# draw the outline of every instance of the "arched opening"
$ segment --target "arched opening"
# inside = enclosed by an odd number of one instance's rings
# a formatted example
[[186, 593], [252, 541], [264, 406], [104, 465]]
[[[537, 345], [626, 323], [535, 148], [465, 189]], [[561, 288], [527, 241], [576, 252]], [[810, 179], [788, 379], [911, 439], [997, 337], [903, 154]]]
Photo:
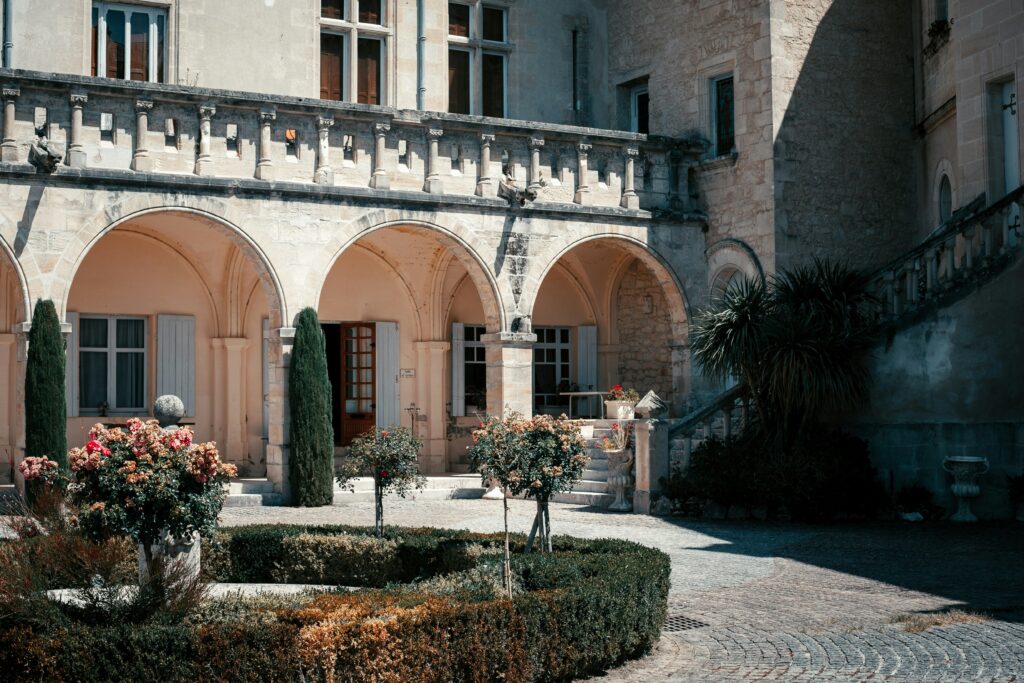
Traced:
[[940, 181], [938, 197], [938, 207], [939, 223], [944, 224], [951, 218], [953, 205], [952, 188], [948, 175], [943, 174]]
[[326, 276], [319, 296], [318, 313], [324, 332], [332, 390], [332, 412], [337, 456], [341, 457], [355, 436], [376, 426], [400, 425], [410, 428], [424, 443], [420, 465], [424, 472], [466, 471], [465, 448], [469, 425], [479, 420], [473, 415], [486, 411], [488, 348], [484, 335], [499, 331], [501, 315], [495, 288], [484, 266], [466, 245], [431, 227], [404, 224], [384, 227], [367, 232], [342, 249]]
[[[568, 392], [604, 391], [615, 384], [634, 388], [642, 395], [651, 389], [669, 405], [679, 404], [686, 392], [687, 372], [680, 345], [685, 343], [687, 332], [686, 303], [671, 272], [648, 247], [623, 238], [603, 237], [580, 242], [551, 262], [542, 280], [533, 306], [532, 323], [538, 338], [533, 354], [533, 379], [534, 411], [541, 413], [559, 414], [570, 410]], [[573, 416], [594, 417], [600, 415], [600, 398], [576, 398], [571, 406]]]
[[18, 445], [22, 438], [23, 404], [21, 397], [23, 382], [18, 361], [16, 328], [18, 324], [29, 320], [28, 300], [23, 279], [15, 261], [6, 244], [0, 243], [0, 485], [14, 484], [19, 451]]
[[193, 425], [198, 439], [216, 441], [224, 459], [237, 465], [241, 476], [280, 479], [280, 453], [269, 453], [281, 444], [271, 440], [271, 425], [283, 417], [281, 390], [270, 387], [281, 363], [269, 330], [281, 327], [282, 303], [267, 264], [255, 257], [246, 241], [231, 228], [207, 216], [184, 211], [166, 210], [135, 215], [103, 233], [80, 259], [66, 297], [66, 319], [72, 326], [67, 380], [69, 387], [68, 443], [81, 443], [93, 422], [120, 424], [130, 417], [151, 415], [154, 398], [167, 393], [178, 395], [185, 405], [184, 423]]

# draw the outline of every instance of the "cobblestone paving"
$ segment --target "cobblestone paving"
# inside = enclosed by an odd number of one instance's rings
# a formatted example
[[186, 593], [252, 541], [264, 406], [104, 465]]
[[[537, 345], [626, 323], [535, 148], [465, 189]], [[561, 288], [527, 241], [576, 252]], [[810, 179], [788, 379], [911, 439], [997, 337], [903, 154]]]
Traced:
[[[958, 527], [897, 525], [815, 527], [758, 523], [698, 522], [606, 513], [568, 505], [552, 507], [553, 531], [583, 537], [622, 537], [661, 549], [671, 557], [673, 566], [669, 612], [707, 625], [664, 634], [649, 655], [592, 680], [604, 682], [785, 680], [790, 681], [904, 681], [911, 683], [958, 681], [1024, 681], [1024, 525]], [[425, 525], [485, 531], [501, 530], [501, 503], [480, 500], [398, 501], [386, 503], [387, 524]], [[372, 504], [354, 504], [314, 509], [274, 508], [232, 508], [222, 512], [224, 526], [265, 522], [373, 524]], [[990, 615], [985, 622], [936, 626], [919, 633], [908, 632], [895, 620], [902, 615], [939, 613], [953, 608]], [[512, 500], [512, 529], [528, 532], [534, 505]]]

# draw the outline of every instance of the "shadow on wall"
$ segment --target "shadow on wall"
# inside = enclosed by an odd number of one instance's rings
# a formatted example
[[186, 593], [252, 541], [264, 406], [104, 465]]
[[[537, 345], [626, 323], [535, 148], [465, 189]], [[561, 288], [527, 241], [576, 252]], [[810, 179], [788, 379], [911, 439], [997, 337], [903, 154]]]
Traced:
[[[776, 232], [777, 268], [783, 268], [813, 255], [844, 260], [857, 267], [876, 267], [905, 249], [913, 238], [914, 184], [914, 119], [911, 3], [888, 0], [837, 0], [827, 4], [814, 0], [786, 2], [782, 21], [772, 21], [772, 31], [780, 33], [780, 54], [772, 54], [775, 81], [797, 78], [775, 140]], [[814, 20], [818, 26], [809, 45], [801, 32]], [[819, 17], [822, 5], [829, 8]]]

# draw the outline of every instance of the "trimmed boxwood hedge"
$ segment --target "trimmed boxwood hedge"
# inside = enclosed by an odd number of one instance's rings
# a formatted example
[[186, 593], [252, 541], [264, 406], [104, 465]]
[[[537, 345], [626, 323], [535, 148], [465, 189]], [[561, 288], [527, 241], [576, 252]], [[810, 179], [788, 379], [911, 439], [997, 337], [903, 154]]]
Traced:
[[[512, 600], [475, 599], [468, 594], [439, 594], [414, 582], [466, 570], [498, 558], [502, 536], [447, 530], [386, 528], [383, 540], [370, 538], [374, 530], [361, 527], [254, 526], [224, 530], [204, 545], [204, 569], [211, 579], [227, 582], [294, 582], [316, 578], [330, 584], [372, 586], [354, 593], [327, 593], [301, 600], [301, 604], [268, 608], [212, 623], [169, 625], [73, 626], [48, 629], [11, 626], [0, 632], [0, 669], [9, 680], [314, 681], [563, 681], [594, 674], [647, 651], [658, 637], [665, 619], [670, 565], [664, 553], [626, 541], [555, 537], [553, 555], [523, 555], [524, 537], [514, 537], [513, 569], [524, 589]], [[372, 573], [359, 560], [360, 555], [371, 557]]]

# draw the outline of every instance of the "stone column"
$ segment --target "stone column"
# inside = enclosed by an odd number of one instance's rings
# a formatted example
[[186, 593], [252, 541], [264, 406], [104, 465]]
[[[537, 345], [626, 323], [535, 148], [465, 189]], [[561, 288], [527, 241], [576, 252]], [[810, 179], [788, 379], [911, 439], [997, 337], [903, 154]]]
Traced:
[[625, 147], [625, 169], [623, 187], [623, 192], [620, 204], [622, 208], [630, 209], [634, 210], [639, 209], [639, 198], [635, 188], [635, 161], [638, 156], [638, 148], [634, 147]]
[[330, 151], [329, 140], [329, 131], [334, 122], [333, 118], [329, 117], [317, 116], [318, 142], [317, 164], [314, 176], [314, 182], [321, 184], [333, 185], [334, 181], [334, 177], [329, 156]]
[[16, 98], [20, 96], [20, 89], [15, 87], [3, 87], [2, 94], [4, 103], [3, 124], [3, 138], [0, 144], [0, 161], [7, 163], [18, 163], [18, 152], [15, 134], [16, 111], [15, 106]]
[[140, 99], [135, 102], [136, 121], [135, 149], [130, 168], [135, 171], [148, 172], [154, 169], [154, 161], [148, 149], [147, 141], [148, 133], [148, 115], [154, 105], [153, 101]]
[[490, 175], [490, 165], [491, 167], [490, 152], [491, 144], [495, 139], [493, 134], [480, 134], [481, 150], [479, 170], [479, 175], [476, 190], [476, 196], [484, 196], [490, 194], [490, 189], [492, 182]]
[[660, 490], [659, 479], [670, 474], [670, 446], [668, 438], [668, 424], [659, 420], [637, 420], [635, 424], [635, 480], [633, 498], [633, 512], [641, 514], [650, 514], [652, 510], [652, 500]]
[[268, 438], [266, 458], [267, 478], [274, 482], [276, 491], [283, 494], [284, 502], [288, 501], [290, 492], [288, 476], [288, 453], [290, 417], [288, 398], [288, 375], [292, 348], [294, 344], [295, 327], [282, 327], [271, 331], [269, 342], [269, 395]]
[[[12, 362], [16, 346], [16, 339], [14, 334], [3, 332], [0, 336], [0, 463], [15, 463], [16, 442], [10, 420], [11, 398], [12, 391], [17, 385], [17, 379], [11, 375], [16, 365]], [[0, 474], [0, 481], [6, 483], [7, 472], [3, 470]]]
[[219, 364], [223, 370], [215, 374], [220, 385], [219, 398], [223, 403], [215, 409], [215, 414], [222, 422], [219, 429], [214, 428], [221, 433], [222, 449], [226, 460], [233, 462], [242, 462], [246, 454], [246, 436], [245, 432], [246, 416], [246, 394], [245, 352], [249, 343], [247, 338], [229, 337], [211, 339], [215, 352], [223, 358]]
[[211, 121], [216, 112], [215, 106], [211, 104], [206, 105], [201, 105], [198, 110], [200, 119], [199, 132], [199, 152], [195, 166], [195, 175], [209, 175], [211, 172], [209, 168], [212, 162], [211, 153]]
[[673, 394], [671, 404], [673, 414], [680, 415], [685, 414], [686, 404], [691, 398], [691, 394], [699, 392], [706, 392], [710, 398], [712, 393], [707, 383], [702, 381], [700, 387], [695, 386], [692, 365], [692, 353], [688, 341], [669, 340], [669, 345], [671, 350], [672, 372], [672, 388]]
[[519, 412], [530, 417], [533, 412], [533, 365], [532, 358], [536, 335], [532, 333], [519, 333], [503, 332], [483, 335], [482, 340], [486, 347], [486, 372], [488, 412], [498, 415], [510, 410]]
[[374, 169], [370, 184], [371, 188], [386, 190], [390, 187], [389, 177], [385, 165], [386, 143], [386, 137], [391, 125], [387, 122], [379, 122], [374, 125], [375, 142]]
[[545, 143], [544, 138], [537, 136], [532, 136], [529, 140], [530, 154], [530, 171], [529, 176], [528, 189], [538, 192], [541, 188], [540, 153]]
[[70, 97], [71, 111], [70, 139], [68, 149], [68, 166], [75, 168], [84, 168], [87, 164], [87, 156], [82, 142], [83, 108], [88, 100], [87, 93], [71, 93]]
[[439, 141], [443, 134], [443, 130], [439, 129], [428, 129], [427, 134], [428, 146], [427, 173], [423, 189], [426, 192], [434, 194], [443, 194], [443, 184], [441, 180], [438, 166], [439, 146]]
[[271, 156], [271, 139], [272, 125], [276, 118], [276, 110], [261, 110], [259, 113], [260, 131], [259, 152], [259, 157], [255, 173], [255, 178], [263, 180], [274, 180], [274, 168]]
[[447, 469], [448, 442], [446, 437], [447, 401], [445, 393], [445, 367], [451, 351], [450, 341], [416, 341], [417, 359], [417, 392], [418, 402], [428, 420], [417, 425], [418, 436], [424, 441], [425, 447], [421, 461], [426, 473], [444, 473]]
[[581, 205], [590, 205], [592, 201], [590, 194], [590, 190], [588, 176], [588, 156], [589, 152], [592, 148], [592, 144], [582, 143], [577, 144], [578, 156], [577, 185], [574, 198], [574, 202]]

